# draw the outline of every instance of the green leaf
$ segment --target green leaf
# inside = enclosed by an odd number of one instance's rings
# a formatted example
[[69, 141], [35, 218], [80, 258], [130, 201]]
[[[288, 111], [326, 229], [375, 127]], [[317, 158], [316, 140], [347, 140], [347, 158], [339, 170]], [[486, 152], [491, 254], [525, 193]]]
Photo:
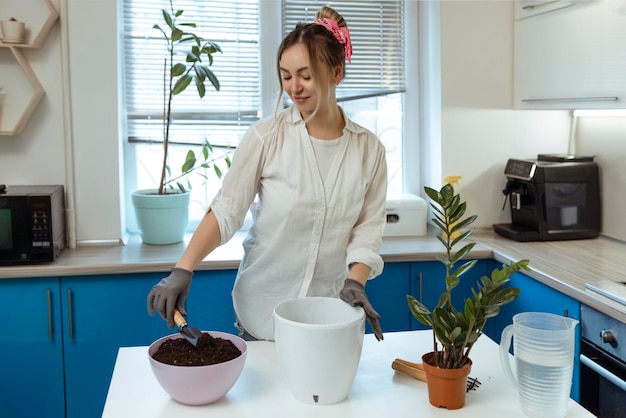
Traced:
[[475, 243], [469, 243], [456, 252], [454, 256], [453, 256], [451, 260], [452, 264], [456, 263], [458, 261], [467, 255], [475, 245]]
[[182, 75], [186, 70], [186, 66], [185, 65], [181, 63], [176, 63], [172, 68], [172, 76], [175, 77]]
[[179, 41], [182, 37], [183, 33], [184, 32], [179, 29], [175, 27], [171, 29], [173, 30], [172, 31], [171, 38], [173, 42]]
[[454, 247], [457, 243], [462, 241], [464, 240], [471, 235], [474, 231], [474, 229], [473, 228], [463, 232], [457, 237], [454, 239], [451, 245], [451, 247]]
[[446, 217], [440, 206], [432, 202], [430, 202], [430, 206], [433, 210], [434, 214], [440, 219], [443, 221]]
[[407, 295], [407, 300], [410, 312], [418, 321], [427, 326], [432, 326], [432, 322], [431, 315], [430, 311], [420, 302], [411, 295]]
[[189, 150], [186, 156], [186, 158], [181, 169], [182, 173], [186, 173], [192, 169], [195, 165], [197, 160], [196, 161], [195, 153], [191, 150]]
[[169, 39], [165, 31], [157, 24], [156, 24], [152, 27], [155, 29], [159, 30], [163, 35], [166, 40]]
[[205, 92], [206, 92], [204, 83], [201, 80], [196, 77], [195, 78], [196, 86], [199, 97], [202, 98], [205, 96]]
[[206, 161], [208, 159], [210, 151], [210, 148], [205, 145], [202, 148], [203, 159]]
[[192, 35], [186, 32], [185, 32], [179, 40], [178, 42], [179, 44], [183, 44], [193, 40], [195, 39]]
[[447, 292], [445, 292], [441, 294], [438, 302], [436, 306], [438, 307], [435, 309], [439, 309], [447, 304], [450, 299], [450, 294]]
[[436, 238], [443, 244], [446, 249], [449, 249], [447, 241], [440, 235], [437, 235]]
[[446, 255], [438, 254], [437, 255], [436, 253], [435, 258], [447, 267], [452, 266]]
[[198, 65], [195, 65], [194, 67], [194, 71], [196, 75], [196, 80], [197, 84], [198, 82], [203, 84], [205, 79], [206, 79], [206, 74], [203, 70], [203, 67]]
[[477, 219], [477, 215], [473, 215], [453, 225], [452, 230], [451, 228], [451, 233], [465, 228], [475, 221]]
[[186, 56], [186, 62], [194, 63], [200, 61], [197, 55], [196, 55], [191, 52], [189, 52]]
[[454, 195], [451, 200], [448, 206], [448, 214], [450, 218], [450, 223], [453, 223], [460, 219], [465, 212], [466, 204], [465, 202], [461, 203], [459, 195]]
[[433, 223], [443, 232], [446, 233], [447, 231], [447, 227], [446, 227], [444, 222], [439, 219], [439, 218], [436, 217], [432, 219]]
[[169, 13], [164, 9], [160, 10], [162, 11], [163, 18], [168, 27], [171, 29], [173, 28], [173, 21]]
[[440, 205], [443, 200], [440, 193], [436, 190], [429, 187], [424, 187], [425, 192], [429, 198]]
[[205, 67], [207, 75], [207, 77], [217, 92], [218, 91], [220, 90], [220, 84], [218, 79], [214, 73], [209, 69]]
[[442, 206], [447, 207], [449, 207], [451, 203], [454, 196], [454, 190], [452, 186], [448, 183], [447, 183], [445, 184], [444, 184], [440, 191], [440, 195], [442, 196]]
[[451, 290], [457, 286], [460, 282], [460, 278], [455, 275], [449, 275], [445, 280], [447, 289]]
[[466, 272], [472, 269], [476, 264], [478, 260], [472, 260], [465, 263], [455, 270], [452, 274], [455, 276], [460, 276]]
[[189, 75], [183, 76], [177, 80], [173, 89], [173, 94], [176, 95], [182, 92], [188, 87], [192, 80], [192, 76], [188, 74]]

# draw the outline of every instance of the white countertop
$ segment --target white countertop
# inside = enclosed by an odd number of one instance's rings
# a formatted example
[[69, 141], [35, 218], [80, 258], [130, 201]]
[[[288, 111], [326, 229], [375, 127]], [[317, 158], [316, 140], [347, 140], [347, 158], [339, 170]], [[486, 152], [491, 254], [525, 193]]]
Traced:
[[[342, 402], [332, 405], [318, 406], [301, 403], [292, 396], [279, 366], [274, 343], [262, 341], [250, 342], [246, 364], [239, 380], [225, 397], [213, 404], [202, 406], [187, 406], [174, 401], [159, 385], [151, 371], [146, 347], [120, 347], [102, 418], [171, 417], [182, 418], [205, 417], [253, 418], [286, 417], [364, 418], [441, 417], [523, 417], [515, 387], [505, 376], [499, 361], [499, 349], [497, 344], [484, 335], [478, 340], [471, 354], [473, 364], [470, 376], [475, 377], [482, 383], [478, 389], [467, 393], [465, 407], [450, 411], [433, 407], [429, 404], [426, 384], [392, 370], [391, 363], [396, 357], [419, 363], [421, 354], [432, 350], [432, 332], [425, 331], [386, 333], [384, 341], [378, 343], [372, 334], [366, 334], [358, 371], [348, 397]], [[573, 401], [569, 402], [567, 418], [594, 416]]]

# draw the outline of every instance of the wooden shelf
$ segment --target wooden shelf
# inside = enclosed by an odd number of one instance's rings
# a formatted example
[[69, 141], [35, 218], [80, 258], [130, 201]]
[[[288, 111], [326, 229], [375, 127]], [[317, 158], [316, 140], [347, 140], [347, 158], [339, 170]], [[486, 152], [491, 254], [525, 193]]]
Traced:
[[4, 99], [0, 99], [0, 136], [18, 135], [23, 129], [45, 94], [43, 87], [37, 78], [21, 49], [39, 49], [60, 17], [50, 0], [1, 0], [0, 20], [7, 20], [13, 17], [25, 23], [26, 30], [24, 42], [19, 44], [13, 43], [5, 43], [0, 40], [0, 68], [3, 74], [9, 74], [0, 84], [3, 89]]
[[4, 87], [3, 93], [6, 96], [0, 106], [0, 135], [17, 135], [21, 132], [39, 103], [45, 94], [43, 87], [34, 74], [29, 64], [20, 48], [10, 48], [10, 51], [0, 51], [1, 62], [3, 67], [7, 62], [7, 67], [16, 63], [20, 67], [11, 69], [8, 67], [6, 72], [10, 73], [11, 84]]
[[3, 6], [0, 12], [0, 20], [7, 20], [13, 17], [20, 21], [25, 22], [26, 28], [24, 43], [19, 44], [11, 43], [3, 43], [0, 38], [0, 47], [40, 48], [54, 26], [59, 17], [57, 11], [49, 0], [2, 0]]

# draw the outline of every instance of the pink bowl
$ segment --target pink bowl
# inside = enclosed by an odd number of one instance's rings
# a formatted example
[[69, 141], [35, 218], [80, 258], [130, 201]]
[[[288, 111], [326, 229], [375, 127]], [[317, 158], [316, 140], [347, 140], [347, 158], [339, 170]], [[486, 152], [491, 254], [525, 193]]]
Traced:
[[237, 381], [243, 369], [247, 354], [247, 343], [239, 337], [228, 333], [213, 331], [202, 331], [209, 333], [211, 336], [231, 340], [242, 353], [239, 357], [223, 363], [204, 366], [177, 366], [165, 364], [154, 360], [152, 356], [163, 342], [168, 339], [184, 338], [180, 333], [169, 335], [157, 340], [150, 345], [148, 352], [151, 368], [157, 380], [162, 387], [174, 400], [187, 405], [203, 405], [212, 403], [224, 397]]

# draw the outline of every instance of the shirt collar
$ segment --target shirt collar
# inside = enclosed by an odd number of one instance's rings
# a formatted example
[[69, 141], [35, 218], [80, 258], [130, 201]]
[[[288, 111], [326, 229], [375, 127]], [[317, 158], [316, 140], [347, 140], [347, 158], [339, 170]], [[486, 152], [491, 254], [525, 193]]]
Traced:
[[[365, 129], [348, 118], [340, 105], [339, 108], [344, 116], [344, 120], [347, 122], [344, 129], [352, 133], [359, 134], [365, 131]], [[293, 104], [287, 111], [287, 121], [295, 125], [303, 121], [300, 113]]]

